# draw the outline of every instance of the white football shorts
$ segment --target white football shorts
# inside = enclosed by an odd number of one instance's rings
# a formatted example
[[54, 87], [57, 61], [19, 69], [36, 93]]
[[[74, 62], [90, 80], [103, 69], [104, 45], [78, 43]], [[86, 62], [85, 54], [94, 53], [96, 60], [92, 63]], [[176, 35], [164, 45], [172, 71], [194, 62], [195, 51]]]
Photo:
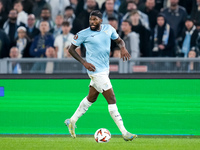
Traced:
[[108, 90], [112, 88], [112, 87], [108, 74], [109, 76], [109, 72], [100, 72], [102, 73], [93, 74], [89, 74], [89, 76], [91, 79], [90, 86], [94, 87], [99, 93], [103, 93], [103, 92]]

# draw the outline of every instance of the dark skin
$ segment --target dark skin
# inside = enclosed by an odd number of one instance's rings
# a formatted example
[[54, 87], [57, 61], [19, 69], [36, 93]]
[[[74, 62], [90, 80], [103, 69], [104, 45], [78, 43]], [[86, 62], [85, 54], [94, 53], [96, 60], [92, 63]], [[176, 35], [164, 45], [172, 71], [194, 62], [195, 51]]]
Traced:
[[[69, 53], [77, 60], [81, 63], [83, 64], [83, 65], [87, 70], [95, 72], [96, 69], [94, 65], [90, 63], [89, 63], [82, 58], [75, 50], [78, 47], [72, 44], [69, 49]], [[120, 47], [121, 53], [121, 58], [124, 60], [122, 61], [126, 61], [130, 59], [130, 55], [125, 47], [125, 44], [123, 40], [119, 37], [115, 40], [114, 40], [118, 45]], [[90, 28], [91, 30], [96, 31], [100, 31], [101, 29], [101, 28], [100, 24], [102, 23], [102, 19], [96, 16], [90, 16], [89, 20]], [[110, 89], [102, 93], [106, 100], [107, 100], [108, 104], [116, 104], [116, 100], [115, 95], [113, 89], [113, 88]], [[87, 98], [89, 102], [94, 103], [96, 101], [99, 94], [99, 93], [94, 87], [90, 86], [89, 90], [89, 94], [88, 94]]]

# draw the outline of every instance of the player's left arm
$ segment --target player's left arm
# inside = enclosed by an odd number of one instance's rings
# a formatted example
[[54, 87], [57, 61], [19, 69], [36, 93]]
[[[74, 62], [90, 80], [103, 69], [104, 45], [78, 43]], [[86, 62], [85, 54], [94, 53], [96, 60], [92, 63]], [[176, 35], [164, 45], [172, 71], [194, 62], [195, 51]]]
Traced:
[[124, 61], [130, 60], [130, 56], [131, 57], [125, 46], [125, 44], [123, 40], [119, 37], [115, 40], [114, 40], [118, 45], [120, 47], [121, 53], [121, 57], [123, 60]]

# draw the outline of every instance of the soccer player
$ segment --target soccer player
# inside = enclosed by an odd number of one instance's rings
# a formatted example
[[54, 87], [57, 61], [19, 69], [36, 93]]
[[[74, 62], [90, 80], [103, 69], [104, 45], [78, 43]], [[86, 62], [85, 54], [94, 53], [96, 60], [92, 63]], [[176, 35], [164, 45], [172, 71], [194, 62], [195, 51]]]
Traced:
[[[77, 121], [88, 109], [97, 99], [99, 93], [102, 93], [108, 103], [108, 109], [111, 116], [121, 132], [123, 137], [125, 141], [130, 141], [137, 137], [137, 135], [129, 133], [125, 128], [120, 114], [119, 115], [118, 109], [116, 105], [116, 100], [110, 80], [108, 76], [109, 72], [109, 65], [110, 43], [110, 39], [114, 40], [120, 48], [121, 52], [121, 57], [125, 61], [130, 59], [130, 55], [125, 47], [124, 41], [120, 38], [116, 31], [111, 25], [107, 24], [102, 24], [102, 15], [100, 11], [95, 10], [90, 13], [89, 24], [91, 26], [79, 32], [75, 35], [69, 50], [69, 53], [84, 66], [88, 70], [88, 74], [91, 79], [89, 90], [89, 94], [82, 100], [79, 106], [71, 118], [65, 120], [65, 123], [68, 127], [70, 133], [73, 138], [77, 137], [76, 136], [75, 131], [75, 124]], [[86, 48], [86, 61], [74, 50], [83, 43]]]

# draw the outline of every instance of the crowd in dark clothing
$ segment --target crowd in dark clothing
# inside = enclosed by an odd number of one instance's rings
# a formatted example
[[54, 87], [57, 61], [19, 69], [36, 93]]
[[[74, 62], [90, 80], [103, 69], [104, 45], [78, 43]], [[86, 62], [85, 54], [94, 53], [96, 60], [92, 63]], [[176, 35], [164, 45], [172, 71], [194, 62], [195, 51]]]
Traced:
[[[0, 58], [9, 57], [9, 52], [12, 47], [16, 47], [19, 49], [20, 57], [49, 57], [45, 54], [48, 47], [53, 47], [55, 50], [55, 55], [51, 57], [63, 58], [69, 54], [64, 54], [66, 42], [71, 42], [64, 39], [63, 30], [63, 22], [68, 22], [70, 27], [70, 37], [83, 29], [89, 27], [89, 18], [91, 10], [100, 10], [103, 15], [103, 23], [107, 23], [114, 27], [120, 36], [128, 45], [130, 53], [139, 52], [137, 55], [133, 55], [133, 57], [188, 57], [190, 51], [194, 51], [197, 57], [199, 56], [200, 40], [200, 0], [105, 0], [102, 4], [97, 0], [0, 0]], [[41, 33], [42, 27], [39, 25], [44, 21], [49, 22], [48, 29], [43, 36]], [[119, 48], [112, 40], [110, 57], [116, 56], [114, 54]], [[55, 44], [56, 38], [61, 38], [63, 41], [61, 48]], [[85, 57], [85, 49], [83, 45], [80, 46], [80, 55]], [[128, 27], [125, 23], [122, 30], [122, 24], [124, 21], [131, 25], [131, 31], [124, 29]], [[57, 37], [63, 34], [63, 37]], [[133, 46], [129, 46], [132, 44], [136, 44]]]

